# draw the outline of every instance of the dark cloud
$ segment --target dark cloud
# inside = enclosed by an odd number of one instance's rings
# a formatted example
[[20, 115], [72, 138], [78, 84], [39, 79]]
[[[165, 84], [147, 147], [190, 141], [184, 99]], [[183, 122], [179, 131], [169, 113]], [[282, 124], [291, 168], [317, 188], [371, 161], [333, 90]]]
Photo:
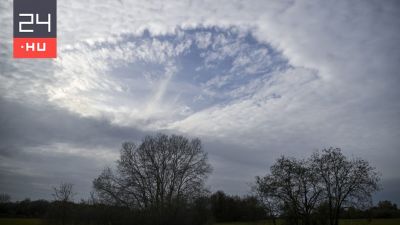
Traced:
[[49, 105], [20, 104], [15, 102], [11, 102], [0, 98], [0, 112], [1, 116], [0, 121], [0, 138], [2, 154], [9, 152], [18, 146], [38, 146], [58, 142], [71, 142], [81, 146], [93, 146], [97, 145], [104, 146], [111, 146], [124, 140], [138, 140], [143, 136], [143, 132], [133, 128], [127, 127], [120, 127], [114, 126], [106, 120], [93, 119], [89, 118], [84, 118], [53, 106]]
[[51, 186], [63, 181], [75, 183], [80, 192], [80, 196], [87, 196], [90, 190], [91, 182], [104, 166], [106, 166], [106, 162], [113, 162], [114, 158], [103, 163], [94, 157], [79, 156], [80, 152], [73, 155], [67, 153], [69, 149], [65, 149], [66, 153], [60, 152], [41, 152], [40, 148], [47, 148], [64, 142], [66, 148], [80, 148], [86, 151], [95, 153], [99, 148], [108, 150], [114, 154], [118, 154], [120, 144], [124, 141], [139, 141], [146, 133], [133, 128], [112, 126], [108, 121], [81, 117], [48, 105], [20, 104], [0, 98], [0, 192], [8, 192], [15, 198], [20, 199], [25, 197], [36, 198], [51, 198]]

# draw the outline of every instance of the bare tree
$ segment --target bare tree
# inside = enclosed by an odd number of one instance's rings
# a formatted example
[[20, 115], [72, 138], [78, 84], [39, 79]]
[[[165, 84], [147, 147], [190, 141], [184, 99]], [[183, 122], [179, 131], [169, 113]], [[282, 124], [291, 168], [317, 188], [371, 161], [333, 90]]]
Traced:
[[56, 201], [64, 202], [68, 202], [72, 201], [75, 194], [73, 191], [73, 184], [69, 183], [62, 183], [57, 187], [53, 187], [53, 197], [54, 197]]
[[283, 206], [283, 202], [272, 192], [271, 181], [269, 181], [270, 177], [268, 175], [264, 177], [256, 177], [256, 183], [252, 188], [255, 195], [263, 205], [268, 215], [267, 216], [271, 218], [273, 223], [273, 225], [276, 225], [276, 220], [281, 213], [282, 211]]
[[69, 183], [62, 183], [57, 187], [53, 187], [53, 191], [54, 191], [53, 195], [56, 201], [58, 201], [58, 206], [61, 211], [61, 213], [60, 217], [62, 225], [66, 224], [67, 214], [69, 203], [72, 201], [75, 194], [73, 190], [73, 184]]
[[211, 172], [211, 168], [207, 161], [207, 155], [202, 149], [201, 143], [198, 138], [190, 140], [182, 136], [173, 135], [171, 136], [161, 134], [154, 136], [148, 136], [143, 139], [142, 143], [138, 146], [134, 143], [126, 142], [122, 146], [120, 158], [117, 162], [117, 167], [115, 171], [107, 167], [99, 177], [94, 180], [94, 187], [100, 198], [114, 204], [121, 205], [137, 209], [153, 209], [161, 213], [163, 210], [172, 209], [176, 203], [193, 199], [204, 192], [204, 181], [207, 176]]
[[323, 184], [324, 190], [325, 198], [329, 207], [329, 213], [330, 225], [339, 225], [339, 215], [341, 207], [348, 205], [359, 206], [364, 203], [370, 203], [372, 193], [379, 189], [378, 183], [380, 179], [380, 177], [375, 168], [370, 166], [367, 161], [360, 159], [349, 159], [341, 153], [341, 149], [337, 148], [329, 148], [313, 154], [312, 159], [313, 163], [312, 165], [315, 169]]
[[1, 193], [0, 196], [0, 203], [5, 203], [10, 202], [11, 199], [10, 195], [9, 195], [5, 193]]
[[271, 210], [277, 211], [274, 207], [277, 205], [285, 206], [287, 212], [293, 213], [293, 219], [292, 223], [298, 224], [300, 217], [303, 224], [308, 225], [311, 223], [311, 215], [317, 204], [319, 202], [322, 191], [317, 178], [313, 170], [309, 165], [309, 161], [299, 160], [292, 158], [281, 157], [277, 161], [271, 168], [271, 174], [267, 175], [264, 177], [256, 177], [256, 183], [255, 188], [262, 201], [269, 205]]

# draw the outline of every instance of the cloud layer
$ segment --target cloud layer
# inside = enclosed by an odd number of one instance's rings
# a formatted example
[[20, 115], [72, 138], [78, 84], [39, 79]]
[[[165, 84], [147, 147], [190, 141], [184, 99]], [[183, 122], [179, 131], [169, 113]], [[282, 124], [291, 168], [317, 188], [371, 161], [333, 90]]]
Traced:
[[[209, 154], [215, 171], [209, 181], [210, 189], [224, 189], [231, 193], [246, 193], [255, 175], [264, 175], [275, 158], [282, 154], [303, 157], [316, 149], [332, 146], [342, 147], [346, 154], [366, 158], [382, 172], [388, 192], [396, 201], [400, 201], [398, 192], [392, 191], [391, 187], [400, 181], [398, 170], [400, 123], [399, 83], [400, 37], [399, 4], [395, 1], [250, 1], [181, 1], [177, 2], [139, 1], [60, 1], [58, 3], [58, 25], [59, 57], [54, 60], [15, 60], [11, 58], [12, 30], [12, 1], [1, 1], [0, 6], [0, 47], [2, 51], [0, 56], [1, 130], [0, 174], [2, 190], [21, 198], [25, 195], [47, 198], [49, 187], [60, 180], [71, 180], [86, 192], [90, 191], [90, 183], [102, 167], [116, 159], [119, 145], [123, 140], [138, 140], [146, 134], [162, 131], [201, 137]], [[30, 188], [15, 188], [24, 180]]]

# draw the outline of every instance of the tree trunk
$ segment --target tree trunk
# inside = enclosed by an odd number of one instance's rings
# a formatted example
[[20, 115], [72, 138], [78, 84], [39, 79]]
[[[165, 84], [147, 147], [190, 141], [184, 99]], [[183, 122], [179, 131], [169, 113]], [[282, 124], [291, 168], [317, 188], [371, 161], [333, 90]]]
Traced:
[[310, 225], [310, 215], [306, 214], [304, 217], [304, 219], [303, 224], [306, 225]]
[[340, 211], [340, 206], [336, 208], [335, 219], [335, 225], [339, 225]]
[[334, 225], [334, 219], [333, 210], [332, 201], [330, 197], [329, 198], [329, 221], [330, 225]]
[[62, 203], [62, 225], [65, 225], [65, 220], [66, 214], [65, 210], [66, 211], [65, 203]]

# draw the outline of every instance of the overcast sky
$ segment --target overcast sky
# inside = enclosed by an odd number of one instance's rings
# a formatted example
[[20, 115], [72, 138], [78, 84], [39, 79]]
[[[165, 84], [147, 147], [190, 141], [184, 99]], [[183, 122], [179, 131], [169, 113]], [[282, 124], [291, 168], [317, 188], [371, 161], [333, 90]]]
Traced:
[[166, 132], [201, 138], [214, 170], [207, 183], [212, 191], [221, 189], [231, 194], [248, 194], [255, 175], [265, 175], [279, 155], [306, 157], [316, 150], [329, 147], [340, 147], [348, 157], [356, 156], [366, 159], [382, 173], [383, 190], [375, 196], [375, 200], [387, 199], [400, 203], [400, 73], [400, 3], [395, 0], [325, 1], [277, 1], [198, 1], [58, 0], [58, 59], [12, 59], [12, 0], [0, 0], [0, 192], [9, 193], [15, 201], [26, 197], [51, 199], [51, 187], [63, 181], [74, 183], [79, 198], [87, 197], [92, 188], [92, 182], [105, 166], [112, 166], [118, 157], [122, 141], [140, 141], [145, 135]]

